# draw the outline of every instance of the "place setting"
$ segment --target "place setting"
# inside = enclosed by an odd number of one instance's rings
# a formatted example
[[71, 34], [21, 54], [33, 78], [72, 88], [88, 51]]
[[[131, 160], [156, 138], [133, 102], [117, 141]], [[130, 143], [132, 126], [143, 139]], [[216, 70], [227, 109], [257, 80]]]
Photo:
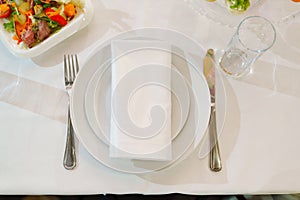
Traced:
[[[180, 160], [184, 160], [201, 143], [209, 122], [211, 98], [207, 82], [203, 74], [203, 60], [206, 53], [197, 43], [180, 33], [170, 30], [155, 28], [147, 28], [126, 32], [96, 46], [77, 76], [71, 98], [71, 116], [75, 132], [78, 139], [92, 156], [101, 163], [108, 167], [121, 172], [136, 174], [155, 172], [172, 166]], [[223, 126], [225, 115], [225, 93], [221, 78], [217, 76], [217, 88], [219, 100], [217, 102], [220, 108], [218, 119], [218, 128]], [[135, 124], [135, 120], [142, 124], [142, 128]]]
[[[272, 47], [276, 39], [276, 31], [271, 22], [263, 17], [251, 16], [243, 19], [224, 52], [216, 49], [216, 56], [213, 49], [208, 49], [207, 52], [199, 45], [187, 37], [171, 30], [150, 28], [136, 30], [124, 33], [96, 46], [84, 65], [76, 80], [73, 93], [71, 98], [72, 118], [76, 135], [80, 141], [91, 155], [102, 164], [117, 171], [134, 174], [141, 174], [155, 172], [174, 166], [182, 161], [200, 146], [199, 158], [210, 155], [210, 169], [217, 172], [222, 170], [222, 155], [218, 140], [225, 122], [226, 110], [226, 92], [222, 81], [223, 77], [238, 79], [245, 76], [251, 76], [251, 71], [254, 63], [263, 53]], [[134, 120], [154, 123], [160, 131], [156, 133], [151, 126], [140, 127], [132, 123]], [[154, 135], [147, 133], [144, 129], [154, 131]], [[157, 110], [162, 105], [164, 114]], [[151, 99], [157, 99], [159, 103], [151, 102]], [[152, 85], [152, 89], [146, 89], [148, 85]], [[161, 99], [155, 95], [166, 97]], [[147, 103], [150, 107], [144, 108]], [[130, 115], [132, 111], [137, 113]], [[154, 119], [160, 119], [156, 123]], [[152, 149], [154, 145], [157, 149]], [[141, 119], [148, 115], [145, 119]]]

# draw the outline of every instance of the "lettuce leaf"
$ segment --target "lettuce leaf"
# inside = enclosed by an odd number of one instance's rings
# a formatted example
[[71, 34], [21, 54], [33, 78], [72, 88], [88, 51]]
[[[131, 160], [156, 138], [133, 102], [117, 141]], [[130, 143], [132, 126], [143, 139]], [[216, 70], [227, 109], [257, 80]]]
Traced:
[[3, 24], [6, 31], [11, 32], [15, 32], [14, 22], [12, 21], [8, 22]]

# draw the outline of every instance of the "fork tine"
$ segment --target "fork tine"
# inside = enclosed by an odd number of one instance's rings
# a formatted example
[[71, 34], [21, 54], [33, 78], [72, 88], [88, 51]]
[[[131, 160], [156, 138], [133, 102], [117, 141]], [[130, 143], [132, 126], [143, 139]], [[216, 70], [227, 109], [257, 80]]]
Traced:
[[75, 67], [76, 69], [75, 74], [76, 76], [79, 71], [79, 67], [77, 55], [76, 53], [74, 57], [75, 57]]
[[67, 59], [68, 59], [66, 55], [64, 55], [64, 68], [65, 82], [69, 82], [69, 68]]
[[72, 84], [74, 80], [74, 76], [73, 63], [73, 58], [72, 60], [73, 55], [68, 55], [68, 61], [69, 67], [70, 81], [71, 85]]
[[71, 85], [74, 81], [74, 77], [75, 79], [74, 74], [74, 67], [73, 54], [71, 54], [70, 57], [69, 61], [70, 63], [70, 67], [71, 81]]
[[76, 76], [79, 70], [78, 59], [77, 60], [77, 55], [75, 54], [76, 55], [71, 55], [71, 60], [72, 76], [72, 82], [75, 81]]

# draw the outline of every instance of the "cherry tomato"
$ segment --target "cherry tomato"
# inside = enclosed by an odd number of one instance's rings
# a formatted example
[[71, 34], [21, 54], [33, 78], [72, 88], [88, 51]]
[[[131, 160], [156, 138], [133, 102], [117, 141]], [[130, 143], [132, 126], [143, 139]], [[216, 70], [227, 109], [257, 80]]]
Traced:
[[9, 5], [7, 4], [0, 4], [0, 18], [5, 18], [9, 17], [11, 13], [11, 9]]

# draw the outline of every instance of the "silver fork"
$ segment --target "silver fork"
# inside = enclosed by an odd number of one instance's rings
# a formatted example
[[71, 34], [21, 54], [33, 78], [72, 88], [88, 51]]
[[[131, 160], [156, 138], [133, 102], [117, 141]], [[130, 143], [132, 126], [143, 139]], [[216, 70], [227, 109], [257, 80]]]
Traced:
[[[70, 103], [68, 99], [68, 111], [67, 132], [67, 136], [65, 149], [63, 163], [64, 167], [68, 170], [71, 170], [75, 168], [76, 164], [75, 144], [74, 141], [74, 132], [70, 116]], [[65, 87], [68, 93], [69, 97], [70, 97], [72, 86], [79, 70], [77, 55], [76, 54], [74, 55], [64, 55], [64, 67], [65, 83]]]

